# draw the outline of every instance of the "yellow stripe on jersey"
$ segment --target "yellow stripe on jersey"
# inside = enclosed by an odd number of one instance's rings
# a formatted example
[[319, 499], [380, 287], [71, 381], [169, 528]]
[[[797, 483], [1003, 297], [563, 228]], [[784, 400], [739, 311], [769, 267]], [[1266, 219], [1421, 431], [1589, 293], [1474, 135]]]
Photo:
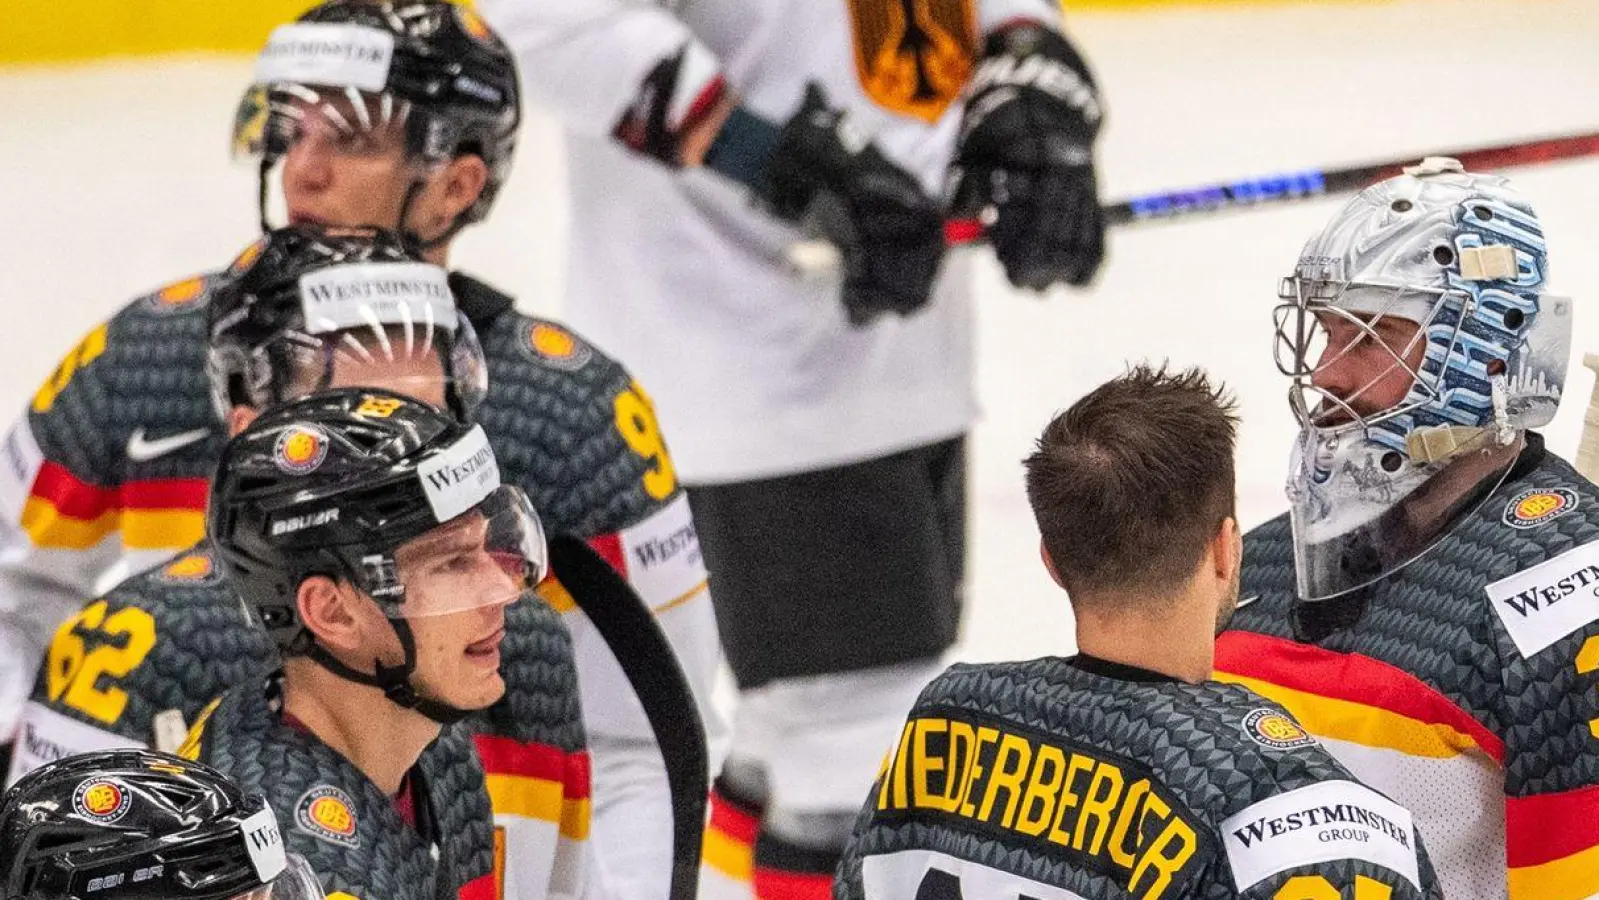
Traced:
[[1218, 672], [1214, 676], [1217, 680], [1242, 685], [1287, 708], [1304, 728], [1316, 736], [1345, 741], [1369, 747], [1395, 750], [1415, 757], [1450, 758], [1475, 750], [1483, 752], [1470, 736], [1446, 724], [1424, 722], [1376, 707], [1299, 691], [1260, 680]]
[[572, 840], [584, 840], [588, 838], [591, 815], [591, 801], [586, 798], [566, 798], [561, 782], [525, 776], [490, 773], [486, 775], [486, 786], [494, 812], [534, 819], [558, 824], [561, 835]]
[[742, 842], [713, 827], [707, 827], [703, 837], [702, 860], [707, 866], [736, 881], [747, 883], [753, 880], [753, 846]]
[[1566, 857], [1538, 865], [1509, 869], [1508, 878], [1511, 900], [1588, 900], [1599, 896], [1599, 847], [1593, 847]]
[[109, 510], [92, 519], [78, 519], [61, 513], [49, 501], [30, 496], [25, 503], [20, 523], [35, 546], [50, 549], [87, 550], [98, 545], [120, 527], [123, 544], [130, 549], [150, 550], [173, 549], [196, 544], [204, 535], [204, 512], [200, 510]]

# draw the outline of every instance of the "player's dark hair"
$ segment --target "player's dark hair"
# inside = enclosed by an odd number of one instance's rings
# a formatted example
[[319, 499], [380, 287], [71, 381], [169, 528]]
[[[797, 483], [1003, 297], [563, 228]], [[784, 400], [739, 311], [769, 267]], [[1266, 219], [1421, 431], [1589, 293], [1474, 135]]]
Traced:
[[1141, 365], [1095, 389], [1049, 423], [1025, 463], [1027, 492], [1045, 547], [1069, 594], [1143, 593], [1154, 599], [1167, 597], [1187, 581], [1224, 520], [1234, 515], [1236, 495], [1234, 458], [1237, 418], [1233, 398], [1197, 368], [1177, 372]]

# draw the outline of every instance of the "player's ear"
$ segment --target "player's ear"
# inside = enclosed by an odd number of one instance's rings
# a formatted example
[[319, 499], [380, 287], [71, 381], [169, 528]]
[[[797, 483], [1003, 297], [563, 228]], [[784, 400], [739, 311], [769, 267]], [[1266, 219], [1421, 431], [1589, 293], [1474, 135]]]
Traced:
[[351, 602], [356, 593], [325, 576], [312, 576], [303, 580], [297, 589], [296, 602], [300, 620], [320, 644], [330, 650], [352, 652], [361, 648], [363, 644], [361, 622]]
[[478, 200], [489, 181], [489, 169], [483, 158], [471, 152], [457, 156], [444, 166], [441, 183], [441, 211], [443, 219], [442, 225], [446, 226], [468, 210]]
[[1210, 552], [1215, 579], [1225, 584], [1230, 584], [1241, 567], [1243, 552], [1243, 540], [1241, 530], [1236, 520], [1230, 516], [1224, 519], [1211, 543]]
[[251, 424], [260, 414], [259, 410], [243, 405], [235, 405], [229, 410], [226, 423], [229, 437], [236, 436]]
[[1054, 582], [1064, 590], [1065, 586], [1043, 539], [1040, 537], [1039, 548], [1039, 554], [1045, 568]]

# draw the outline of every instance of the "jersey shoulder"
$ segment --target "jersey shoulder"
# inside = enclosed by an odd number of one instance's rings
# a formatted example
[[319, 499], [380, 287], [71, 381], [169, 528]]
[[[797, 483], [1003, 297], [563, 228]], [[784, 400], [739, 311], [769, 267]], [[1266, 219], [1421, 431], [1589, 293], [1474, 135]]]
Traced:
[[207, 548], [197, 547], [127, 581], [84, 607], [59, 627], [51, 642], [33, 700], [49, 710], [147, 745], [173, 745], [206, 704], [227, 687], [269, 670], [276, 662], [276, 654], [223, 581]]
[[589, 536], [620, 531], [667, 507], [680, 493], [671, 454], [647, 392], [622, 365], [561, 324], [509, 310], [496, 317], [482, 337], [490, 373], [489, 395], [474, 416], [485, 426], [507, 479], [527, 490], [551, 530]]
[[72, 483], [61, 489], [74, 494], [77, 507], [88, 501], [82, 487], [112, 487], [153, 478], [204, 478], [221, 442], [221, 428], [212, 409], [205, 371], [207, 303], [221, 275], [202, 275], [178, 281], [130, 302], [110, 318], [92, 329], [67, 351], [28, 401], [25, 418], [8, 442], [8, 450], [62, 470]]

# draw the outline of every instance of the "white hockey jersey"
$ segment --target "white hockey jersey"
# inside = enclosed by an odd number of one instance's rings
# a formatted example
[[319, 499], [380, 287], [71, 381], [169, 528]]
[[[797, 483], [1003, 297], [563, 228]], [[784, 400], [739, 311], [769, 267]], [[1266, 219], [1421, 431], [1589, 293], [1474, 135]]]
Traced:
[[965, 433], [975, 416], [969, 260], [960, 251], [947, 255], [933, 302], [913, 317], [887, 316], [859, 330], [846, 322], [836, 274], [802, 277], [784, 264], [784, 250], [803, 235], [757, 209], [741, 190], [703, 170], [674, 171], [624, 150], [610, 135], [653, 67], [687, 47], [684, 71], [707, 85], [720, 72], [755, 115], [780, 124], [798, 109], [807, 80], [815, 80], [894, 161], [917, 176], [931, 195], [940, 193], [959, 124], [961, 91], [975, 65], [984, 34], [1020, 17], [1056, 24], [1060, 9], [1048, 0], [685, 0], [669, 8], [625, 0], [480, 0], [479, 7], [517, 54], [528, 96], [556, 111], [568, 126], [571, 219], [567, 316], [602, 347], [628, 362], [651, 387], [682, 476], [690, 484], [722, 483], [788, 474], [868, 459]]

